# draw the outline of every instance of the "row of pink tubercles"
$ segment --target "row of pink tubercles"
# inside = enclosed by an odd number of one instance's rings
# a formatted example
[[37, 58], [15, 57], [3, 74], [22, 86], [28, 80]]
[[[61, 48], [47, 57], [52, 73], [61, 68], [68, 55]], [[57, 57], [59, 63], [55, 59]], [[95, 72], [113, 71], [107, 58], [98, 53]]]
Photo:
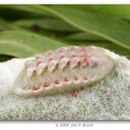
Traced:
[[[91, 57], [86, 54], [86, 51], [89, 51], [85, 48], [77, 48], [71, 47], [67, 49], [63, 49], [63, 48], [56, 51], [49, 51], [46, 53], [42, 55], [36, 55], [34, 63], [29, 66], [27, 64], [26, 68], [26, 72], [28, 73], [28, 69], [32, 68], [31, 69], [33, 70], [31, 74], [31, 76], [37, 72], [39, 68], [42, 69], [42, 72], [49, 70], [50, 72], [54, 72], [58, 67], [62, 69], [62, 70], [66, 68], [67, 67], [76, 68], [80, 66], [81, 65], [86, 66], [84, 65], [88, 65], [88, 59]], [[71, 80], [66, 77], [64, 77], [62, 82], [57, 79], [51, 83], [47, 83], [46, 81], [43, 85], [39, 85], [45, 88], [51, 86], [53, 83], [53, 86], [60, 86], [61, 83], [68, 84]], [[79, 78], [75, 76], [74, 78], [73, 76], [73, 81], [74, 83], [79, 82], [81, 82], [81, 79], [82, 79], [83, 82], [87, 82], [88, 80], [88, 78], [86, 77], [84, 77], [80, 79]], [[31, 90], [30, 89], [35, 91], [40, 89], [40, 87], [38, 86], [30, 86], [32, 87], [24, 88], [22, 89], [29, 90]], [[50, 65], [53, 69], [51, 71], [48, 69], [50, 69]], [[41, 67], [43, 68], [40, 68]]]
[[[56, 79], [53, 84], [54, 86], [58, 86], [60, 83], [61, 82], [65, 84], [65, 85], [69, 84], [67, 83], [70, 82], [70, 78], [69, 80], [66, 76], [63, 81], [60, 81]], [[40, 89], [40, 87], [38, 86], [31, 86], [33, 87], [23, 88], [23, 90], [32, 90], [36, 91]], [[52, 83], [47, 83], [46, 81], [43, 85], [39, 85], [44, 88], [50, 87]], [[81, 82], [78, 77], [75, 76], [73, 79], [74, 83], [79, 82]], [[81, 79], [85, 82], [87, 82], [88, 78], [86, 77], [84, 77]]]
[[[83, 66], [84, 65], [87, 65], [88, 61], [87, 56], [85, 55], [81, 55], [80, 57], [76, 55], [73, 55], [70, 60], [67, 56], [61, 56], [59, 61], [55, 60], [56, 59], [50, 58], [48, 61], [48, 63], [41, 61], [38, 62], [34, 68], [33, 66], [33, 69], [32, 74], [36, 72], [38, 69], [42, 69], [42, 72], [47, 71], [48, 68], [50, 72], [54, 72], [54, 70], [58, 69], [59, 65], [62, 71], [64, 69], [68, 66], [69, 68], [69, 64], [71, 68], [75, 68], [79, 66], [81, 62]], [[30, 67], [26, 67], [26, 70], [28, 74], [28, 69], [30, 69]]]

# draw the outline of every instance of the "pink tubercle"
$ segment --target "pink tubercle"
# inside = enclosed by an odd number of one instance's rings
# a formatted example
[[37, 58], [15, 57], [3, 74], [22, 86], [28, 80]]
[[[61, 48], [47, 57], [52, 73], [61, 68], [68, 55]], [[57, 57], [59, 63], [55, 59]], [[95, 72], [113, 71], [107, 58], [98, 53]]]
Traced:
[[72, 55], [73, 60], [74, 59], [78, 59], [78, 56], [76, 55]]
[[88, 61], [87, 56], [85, 55], [81, 55], [81, 58], [83, 63], [87, 63]]
[[44, 69], [44, 71], [48, 69], [48, 67], [47, 63], [42, 63], [44, 62], [40, 61], [37, 63], [37, 67], [41, 67], [40, 68]]
[[74, 80], [76, 80], [77, 82], [78, 78], [77, 75], [76, 77], [75, 75]]
[[61, 56], [60, 59], [62, 61], [69, 61], [69, 58], [66, 56]]
[[62, 59], [67, 58], [65, 56], [61, 56], [60, 59]]
[[61, 62], [62, 62], [68, 65], [70, 61], [70, 59], [69, 58], [65, 56], [61, 56], [60, 58]]
[[45, 58], [45, 56], [41, 55], [36, 55], [35, 58], [37, 60], [41, 58]]
[[45, 56], [50, 56], [54, 55], [55, 52], [52, 50], [48, 50], [45, 54]]
[[35, 86], [34, 85], [33, 90], [39, 90], [41, 88], [37, 86]]
[[50, 83], [45, 82], [43, 86], [45, 87], [49, 87], [50, 85]]
[[40, 55], [35, 55], [37, 56], [34, 58], [38, 59], [42, 57]]
[[76, 62], [80, 62], [79, 57], [76, 55], [72, 55], [72, 61], [78, 63]]
[[65, 51], [63, 49], [59, 49], [58, 52], [61, 53]]
[[[28, 70], [33, 68], [26, 66], [25, 69], [28, 74]], [[35, 67], [32, 71], [32, 73], [35, 73], [36, 71]]]
[[69, 80], [66, 76], [64, 79], [65, 82], [69, 82]]
[[53, 62], [54, 60], [55, 59], [51, 58], [50, 57], [49, 62]]
[[71, 51], [76, 51], [76, 48], [72, 47], [68, 50]]
[[86, 49], [84, 48], [80, 48], [79, 51], [82, 52], [86, 52]]
[[57, 86], [60, 82], [57, 80], [55, 80], [55, 82], [54, 82]]
[[84, 80], [88, 80], [88, 78], [87, 77], [83, 77]]
[[37, 63], [37, 66], [41, 65], [43, 62], [42, 63], [41, 61]]

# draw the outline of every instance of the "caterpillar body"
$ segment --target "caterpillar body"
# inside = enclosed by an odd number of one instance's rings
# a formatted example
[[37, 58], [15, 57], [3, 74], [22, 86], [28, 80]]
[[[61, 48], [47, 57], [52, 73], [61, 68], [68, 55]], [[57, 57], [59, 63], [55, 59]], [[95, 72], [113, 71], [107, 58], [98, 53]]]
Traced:
[[15, 94], [26, 97], [37, 96], [43, 96], [48, 95], [70, 91], [74, 89], [82, 87], [86, 87], [91, 84], [95, 82], [99, 81], [112, 71], [114, 64], [113, 60], [106, 54], [103, 48], [92, 46], [68, 46], [70, 47], [65, 47], [59, 48], [55, 51], [51, 50], [48, 51], [43, 54], [38, 54], [34, 56], [34, 59], [25, 62], [23, 70], [20, 73], [16, 79], [12, 87], [12, 90]]

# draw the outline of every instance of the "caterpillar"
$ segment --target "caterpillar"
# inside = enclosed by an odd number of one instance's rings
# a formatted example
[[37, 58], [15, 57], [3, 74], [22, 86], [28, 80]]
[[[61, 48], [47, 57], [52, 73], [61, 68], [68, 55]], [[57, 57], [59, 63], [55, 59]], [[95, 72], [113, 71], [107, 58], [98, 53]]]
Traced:
[[35, 55], [33, 59], [25, 62], [23, 70], [20, 73], [14, 82], [12, 86], [12, 91], [17, 95], [26, 97], [37, 96], [42, 96], [65, 92], [74, 90], [75, 89], [80, 88], [81, 86], [85, 88], [86, 87], [102, 79], [111, 72], [113, 67], [114, 67], [114, 63], [112, 59], [105, 52], [103, 48], [94, 46], [70, 46], [68, 47], [63, 47], [59, 48], [56, 50], [49, 50], [43, 54], [39, 54]]

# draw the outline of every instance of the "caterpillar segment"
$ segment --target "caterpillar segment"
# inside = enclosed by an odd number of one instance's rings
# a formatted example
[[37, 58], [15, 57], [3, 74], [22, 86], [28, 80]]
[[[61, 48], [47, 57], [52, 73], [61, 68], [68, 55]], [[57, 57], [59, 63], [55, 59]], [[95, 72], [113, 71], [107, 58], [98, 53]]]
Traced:
[[111, 72], [113, 67], [114, 67], [114, 63], [112, 59], [106, 54], [103, 48], [92, 46], [72, 46], [68, 47], [63, 47], [56, 50], [50, 50], [42, 54], [39, 54], [35, 55], [33, 60], [26, 61], [23, 69], [18, 76], [15, 81], [12, 87], [12, 91], [16, 94], [20, 96], [28, 97], [35, 96], [42, 96], [65, 92], [80, 88], [81, 86], [85, 88], [86, 87], [96, 82], [101, 80]]

